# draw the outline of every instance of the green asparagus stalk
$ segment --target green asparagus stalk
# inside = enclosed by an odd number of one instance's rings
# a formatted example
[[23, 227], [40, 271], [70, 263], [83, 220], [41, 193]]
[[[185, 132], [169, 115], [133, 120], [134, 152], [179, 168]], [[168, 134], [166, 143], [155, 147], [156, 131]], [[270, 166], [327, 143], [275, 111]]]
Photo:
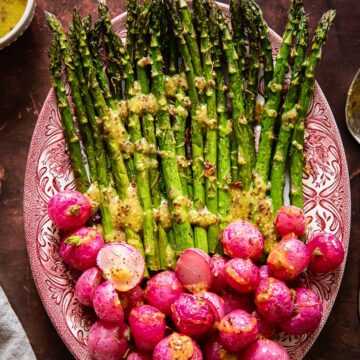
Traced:
[[245, 106], [245, 115], [251, 126], [253, 126], [255, 122], [255, 116], [256, 98], [258, 90], [258, 77], [260, 65], [259, 58], [259, 36], [256, 24], [256, 20], [254, 15], [250, 6], [250, 1], [244, 0], [241, 3], [241, 7], [247, 31], [249, 45], [248, 62], [248, 68], [247, 85], [245, 93], [245, 97], [246, 101]]
[[231, 21], [233, 37], [234, 46], [237, 54], [239, 58], [239, 69], [243, 75], [245, 71], [245, 29], [244, 24], [241, 7], [240, 6], [241, 0], [230, 0], [230, 7]]
[[75, 129], [74, 120], [72, 116], [69, 103], [66, 96], [65, 87], [62, 82], [61, 73], [61, 59], [59, 43], [54, 39], [51, 44], [49, 52], [50, 64], [50, 70], [52, 81], [52, 85], [57, 97], [60, 116], [64, 130], [64, 134], [68, 149], [71, 163], [74, 174], [77, 189], [83, 193], [89, 188], [89, 181], [80, 147], [80, 141]]
[[254, 0], [246, 0], [248, 6], [251, 8], [253, 17], [256, 24], [259, 36], [260, 48], [260, 52], [263, 58], [264, 62], [264, 70], [265, 92], [265, 98], [267, 98], [268, 89], [268, 85], [273, 77], [273, 71], [274, 69], [272, 53], [272, 46], [269, 37], [269, 30], [268, 26], [263, 17], [262, 12], [260, 8]]
[[[186, 31], [180, 22], [177, 16], [176, 7], [171, 0], [166, 1], [168, 14], [171, 18], [175, 35], [178, 40], [179, 48], [184, 64], [184, 69], [186, 74], [188, 86], [188, 95], [191, 101], [191, 128], [192, 144], [191, 142], [193, 160], [192, 164], [193, 180], [193, 205], [196, 210], [203, 210], [205, 203], [204, 171], [203, 136], [200, 123], [206, 115], [204, 116], [200, 103], [196, 86], [195, 85], [197, 75], [194, 69], [193, 62], [194, 53], [191, 53], [185, 38]], [[195, 246], [207, 252], [208, 251], [207, 234], [206, 229], [199, 226], [195, 226], [194, 231], [194, 236]], [[187, 26], [193, 28], [189, 23], [191, 16], [188, 12], [187, 4], [182, 1], [183, 11], [184, 17], [187, 22]], [[196, 42], [196, 37], [188, 36], [190, 43]], [[195, 62], [200, 62], [200, 56]], [[202, 71], [198, 74], [202, 77]], [[196, 65], [201, 68], [201, 64]], [[192, 44], [193, 48], [196, 45]]]
[[156, 15], [156, 11], [154, 11], [154, 20], [150, 30], [151, 37], [150, 48], [150, 54], [152, 61], [151, 75], [152, 77], [152, 90], [158, 101], [157, 122], [158, 128], [156, 132], [159, 148], [162, 153], [161, 164], [167, 195], [173, 209], [173, 216], [176, 216], [177, 225], [174, 228], [175, 234], [176, 254], [180, 255], [183, 250], [194, 246], [192, 235], [192, 230], [188, 218], [188, 205], [189, 200], [183, 195], [181, 181], [177, 165], [175, 143], [171, 128], [170, 118], [167, 107], [167, 100], [165, 94], [165, 86], [164, 75], [162, 71], [163, 63], [160, 51], [159, 36], [159, 24]]
[[135, 57], [135, 53], [137, 40], [136, 23], [138, 16], [139, 9], [139, 5], [137, 0], [126, 0], [127, 17], [126, 24], [127, 33], [126, 44], [127, 51], [129, 55], [130, 63], [133, 64]]
[[[218, 129], [217, 118], [217, 108], [215, 87], [216, 85], [214, 78], [216, 76], [213, 71], [214, 65], [212, 58], [212, 52], [210, 38], [205, 20], [206, 18], [206, 10], [200, 0], [193, 1], [196, 19], [200, 23], [198, 25], [200, 33], [200, 46], [202, 58], [202, 64], [206, 85], [207, 108], [208, 124], [206, 133], [205, 158], [205, 178], [206, 200], [206, 207], [211, 213], [217, 215], [218, 209], [217, 150]], [[219, 239], [219, 228], [217, 223], [208, 227], [208, 244], [209, 252], [214, 253], [217, 247]]]
[[[87, 37], [82, 25], [80, 16], [77, 10], [74, 8], [74, 15], [73, 19], [74, 29], [79, 46], [79, 50], [82, 60], [84, 73], [87, 80], [88, 88], [92, 98], [94, 106], [98, 116], [102, 123], [103, 132], [106, 139], [112, 162], [112, 166], [115, 184], [119, 195], [122, 201], [132, 208], [138, 208], [138, 199], [134, 190], [134, 186], [130, 184], [126, 168], [119, 143], [119, 134], [115, 129], [114, 122], [118, 121], [109, 111], [97, 80], [95, 70], [93, 66], [91, 55], [87, 43]], [[142, 223], [142, 214], [138, 214], [137, 218], [133, 213], [131, 219], [126, 213], [123, 220], [124, 224], [126, 237], [128, 243], [136, 248], [144, 255], [143, 246], [138, 231], [141, 230], [134, 226]]]
[[284, 75], [288, 66], [288, 58], [293, 40], [297, 30], [298, 18], [299, 11], [302, 6], [302, 0], [292, 0], [289, 15], [288, 22], [283, 37], [283, 41], [276, 59], [276, 64], [274, 70], [273, 78], [268, 86], [269, 94], [264, 110], [261, 122], [261, 132], [259, 144], [258, 154], [255, 171], [265, 183], [268, 181], [272, 148], [274, 137], [274, 131], [275, 121], [278, 116], [278, 112], [281, 98], [281, 92], [283, 88]]
[[56, 40], [59, 44], [61, 56], [64, 62], [68, 81], [69, 82], [73, 101], [74, 101], [77, 118], [83, 137], [83, 142], [84, 144], [89, 166], [90, 181], [97, 181], [97, 175], [94, 145], [90, 127], [89, 126], [86, 111], [81, 96], [79, 83], [74, 70], [74, 66], [69, 47], [66, 37], [62, 29], [61, 24], [56, 17], [48, 12], [46, 12], [46, 18], [50, 28], [52, 31]]
[[[135, 56], [137, 77], [141, 88], [141, 92], [147, 96], [150, 92], [150, 88], [148, 72], [150, 62], [150, 58], [146, 55], [148, 51], [148, 42], [145, 40], [148, 38], [150, 10], [151, 1], [145, 1], [142, 6], [139, 20], [138, 21], [138, 31], [132, 31], [140, 35], [136, 38], [136, 51]], [[159, 221], [157, 225], [158, 246], [160, 265], [162, 269], [171, 268], [174, 263], [175, 255], [172, 247], [172, 243], [168, 241], [168, 235], [171, 230], [167, 231]], [[159, 167], [152, 166], [148, 172], [152, 201], [154, 208], [158, 210], [163, 202], [164, 204], [165, 198], [161, 196], [159, 180], [160, 176]], [[143, 134], [147, 143], [156, 146], [155, 123], [154, 116], [150, 113], [145, 113], [142, 117], [142, 126]], [[151, 153], [149, 156], [152, 162], [157, 163], [157, 158], [155, 153]]]
[[[146, 263], [151, 270], [158, 270], [159, 268], [157, 253], [157, 239], [153, 229], [154, 225], [153, 210], [148, 173], [148, 169], [146, 165], [147, 161], [143, 153], [135, 151], [134, 153], [135, 175], [138, 192], [144, 214], [144, 219], [143, 232]], [[123, 48], [120, 38], [112, 31], [109, 13], [105, 2], [99, 0], [99, 12], [103, 21], [106, 36], [111, 39], [112, 49], [124, 68], [124, 75], [128, 91], [128, 95], [134, 94], [135, 88], [135, 81], [133, 69], [129, 57], [125, 48]], [[128, 127], [131, 140], [134, 144], [143, 140], [142, 135], [140, 117], [137, 113], [133, 112], [130, 107]], [[118, 53], [114, 52], [118, 49]]]
[[255, 151], [254, 138], [251, 126], [245, 116], [244, 98], [242, 78], [239, 71], [238, 59], [229, 29], [225, 19], [219, 8], [214, 3], [212, 0], [207, 0], [208, 6], [212, 9], [213, 15], [217, 19], [221, 32], [222, 42], [224, 54], [227, 62], [227, 68], [230, 81], [230, 91], [229, 95], [232, 101], [233, 111], [233, 122], [235, 137], [238, 148], [238, 156], [237, 160], [239, 168], [239, 176], [243, 190], [247, 191], [250, 187], [252, 180], [252, 169], [255, 162]]
[[304, 156], [303, 148], [304, 142], [304, 131], [306, 118], [308, 109], [313, 93], [315, 81], [315, 72], [322, 53], [322, 48], [327, 40], [328, 34], [334, 20], [336, 13], [334, 10], [328, 10], [322, 17], [315, 31], [314, 37], [312, 41], [311, 52], [304, 63], [304, 76], [300, 90], [300, 95], [298, 103], [296, 106], [297, 116], [291, 143], [290, 154], [290, 182], [291, 186], [290, 191], [290, 196], [291, 204], [303, 208], [303, 192], [302, 179]]
[[68, 31], [71, 47], [73, 61], [76, 74], [80, 87], [81, 94], [86, 111], [94, 141], [94, 147], [96, 158], [97, 177], [99, 189], [100, 210], [102, 219], [103, 233], [105, 240], [110, 242], [113, 241], [115, 236], [113, 220], [111, 216], [110, 204], [115, 193], [116, 193], [109, 181], [109, 177], [107, 165], [107, 156], [98, 124], [97, 119], [91, 97], [88, 90], [85, 76], [83, 72], [80, 54], [78, 50], [78, 43], [74, 31], [73, 25], [71, 24]]
[[303, 9], [302, 8], [300, 17], [299, 30], [296, 37], [295, 45], [294, 63], [292, 69], [292, 74], [290, 87], [285, 99], [282, 110], [281, 124], [273, 158], [273, 162], [270, 179], [271, 187], [270, 195], [272, 199], [275, 214], [283, 204], [283, 196], [285, 184], [285, 173], [286, 161], [292, 133], [297, 114], [295, 106], [297, 102], [299, 94], [299, 89], [301, 85], [302, 75], [302, 67], [306, 54], [308, 43], [308, 20]]

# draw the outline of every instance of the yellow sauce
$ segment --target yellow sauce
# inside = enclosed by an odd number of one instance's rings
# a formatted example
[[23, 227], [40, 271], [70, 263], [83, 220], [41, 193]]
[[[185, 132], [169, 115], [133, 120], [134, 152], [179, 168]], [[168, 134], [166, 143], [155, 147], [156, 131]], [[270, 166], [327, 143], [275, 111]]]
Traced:
[[19, 21], [23, 14], [26, 6], [27, 0], [0, 0], [0, 38], [10, 32]]

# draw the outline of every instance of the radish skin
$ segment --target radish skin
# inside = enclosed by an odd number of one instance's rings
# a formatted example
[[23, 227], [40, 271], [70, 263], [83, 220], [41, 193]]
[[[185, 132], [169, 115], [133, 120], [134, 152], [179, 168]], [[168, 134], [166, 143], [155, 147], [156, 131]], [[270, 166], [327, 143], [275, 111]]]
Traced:
[[208, 290], [212, 286], [213, 276], [211, 270], [210, 264], [211, 260], [210, 256], [203, 251], [195, 248], [191, 248], [184, 251], [180, 256], [176, 264], [175, 273], [177, 277], [185, 288], [192, 293]]
[[119, 323], [123, 323], [124, 319], [124, 314], [123, 310], [118, 294], [113, 286], [109, 281], [106, 281], [101, 284], [95, 288], [93, 295], [93, 306], [96, 314], [101, 320], [109, 322]]
[[240, 309], [244, 310], [250, 313], [255, 309], [255, 305], [252, 297], [248, 294], [242, 294], [238, 293], [231, 289], [228, 289], [224, 291], [220, 295], [224, 301], [224, 307], [225, 315], [235, 310]]
[[275, 219], [275, 225], [278, 233], [281, 237], [291, 234], [295, 234], [295, 236], [299, 237], [304, 235], [306, 228], [306, 218], [303, 210], [298, 207], [291, 205], [282, 206], [279, 210]]
[[240, 360], [290, 360], [289, 356], [286, 350], [281, 345], [274, 341], [267, 339], [259, 339], [250, 344], [240, 356]]
[[98, 267], [94, 267], [85, 271], [79, 278], [76, 283], [75, 288], [75, 294], [80, 304], [86, 306], [91, 307], [93, 303], [92, 304], [93, 293], [96, 287], [101, 283], [102, 277], [101, 271]]
[[211, 258], [210, 262], [210, 266], [213, 277], [212, 285], [211, 286], [211, 290], [216, 293], [220, 293], [222, 291], [226, 288], [225, 273], [225, 267], [227, 260], [223, 257], [217, 254], [216, 254]]

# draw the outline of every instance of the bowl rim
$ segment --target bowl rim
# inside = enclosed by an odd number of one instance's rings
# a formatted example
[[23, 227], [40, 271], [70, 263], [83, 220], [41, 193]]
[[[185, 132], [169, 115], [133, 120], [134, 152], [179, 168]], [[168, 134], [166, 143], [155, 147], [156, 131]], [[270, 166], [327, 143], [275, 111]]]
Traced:
[[0, 49], [5, 46], [9, 44], [12, 40], [16, 40], [13, 38], [21, 35], [21, 34], [22, 33], [18, 34], [20, 30], [25, 30], [29, 24], [28, 20], [33, 17], [33, 11], [35, 6], [36, 0], [27, 0], [27, 2], [23, 13], [21, 17], [14, 27], [7, 33], [2, 37], [0, 37]]

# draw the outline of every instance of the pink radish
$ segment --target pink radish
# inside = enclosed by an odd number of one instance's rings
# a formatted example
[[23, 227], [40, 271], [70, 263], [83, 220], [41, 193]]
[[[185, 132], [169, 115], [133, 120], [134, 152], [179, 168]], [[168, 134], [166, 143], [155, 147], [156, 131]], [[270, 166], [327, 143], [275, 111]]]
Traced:
[[210, 263], [211, 261], [209, 255], [203, 251], [199, 249], [192, 248], [184, 251], [181, 255], [178, 260], [175, 268], [175, 272], [177, 277], [185, 288], [189, 291], [193, 293], [201, 291], [208, 290], [212, 286], [213, 276], [211, 270]]
[[82, 305], [87, 306], [92, 306], [92, 300], [94, 289], [100, 284], [102, 277], [101, 271], [98, 267], [94, 267], [85, 271], [79, 278], [76, 283], [75, 288], [75, 294], [78, 300]]
[[221, 297], [214, 293], [205, 291], [203, 292], [197, 293], [196, 296], [198, 296], [206, 300], [211, 307], [212, 307], [215, 317], [215, 321], [219, 322], [225, 315], [224, 305], [224, 301]]
[[221, 321], [218, 327], [220, 334], [220, 340], [222, 344], [228, 351], [233, 352], [237, 352], [243, 349], [252, 342], [256, 340], [258, 336], [258, 332], [257, 321], [255, 317], [248, 313], [242, 310], [234, 310], [234, 311], [226, 315]]
[[259, 333], [260, 337], [269, 338], [271, 338], [275, 335], [276, 331], [276, 326], [268, 322], [255, 311], [253, 311], [252, 314], [257, 320], [258, 330], [259, 328]]
[[162, 312], [166, 315], [171, 315], [171, 306], [179, 297], [183, 292], [184, 294], [184, 289], [181, 283], [176, 276], [174, 272], [170, 271], [164, 271], [157, 274], [150, 279], [147, 283], [146, 288], [144, 292], [144, 296], [147, 303], [156, 307]]
[[60, 255], [66, 264], [72, 268], [77, 270], [84, 271], [96, 265], [96, 259], [99, 252], [104, 245], [104, 241], [102, 237], [96, 229], [88, 227], [81, 227], [66, 237], [60, 245]]
[[91, 326], [88, 342], [88, 347], [90, 355], [94, 360], [117, 360], [123, 358], [130, 347], [129, 338], [129, 328], [123, 324], [113, 324], [101, 321], [97, 321]]
[[262, 235], [256, 227], [252, 224], [246, 221], [240, 221], [232, 223], [226, 227], [222, 235], [222, 243], [225, 254], [233, 258], [248, 258], [252, 260], [257, 260], [261, 259], [264, 245], [264, 239]]
[[304, 243], [292, 235], [289, 235], [281, 240], [271, 251], [267, 259], [267, 264], [272, 275], [272, 276], [284, 281], [291, 281], [296, 279], [307, 267], [310, 261], [310, 256], [309, 251]]
[[305, 288], [296, 288], [296, 295], [294, 307], [295, 311], [290, 318], [281, 323], [280, 326], [283, 330], [290, 334], [295, 335], [302, 335], [314, 331], [318, 326], [321, 320], [322, 314], [323, 306], [321, 301], [317, 295], [313, 290]]
[[124, 320], [124, 314], [123, 310], [118, 294], [113, 286], [109, 281], [106, 281], [101, 284], [95, 288], [93, 295], [93, 305], [96, 315], [102, 320], [109, 322], [122, 323]]
[[261, 280], [270, 276], [271, 276], [269, 268], [267, 265], [263, 265], [259, 267], [259, 272], [260, 280]]
[[274, 341], [267, 339], [259, 339], [250, 344], [241, 355], [239, 359], [242, 360], [290, 360], [289, 356], [286, 350], [281, 345]]
[[335, 235], [322, 233], [315, 236], [307, 245], [308, 251], [309, 249], [311, 259], [309, 269], [315, 273], [324, 273], [329, 272], [336, 269], [342, 262], [344, 258], [344, 250], [342, 245], [339, 239]]
[[151, 360], [151, 359], [150, 355], [142, 354], [138, 352], [132, 352], [125, 358], [128, 360]]
[[237, 360], [238, 358], [237, 356], [228, 352], [221, 343], [220, 339], [219, 334], [214, 334], [206, 341], [204, 349], [204, 356], [206, 360]]
[[235, 290], [241, 293], [250, 293], [254, 291], [258, 285], [260, 279], [259, 275], [259, 271], [256, 265], [254, 265], [250, 259], [245, 260], [238, 258], [229, 261], [226, 265], [225, 277], [227, 284]]
[[116, 290], [123, 292], [129, 291], [137, 286], [141, 281], [143, 277], [145, 269], [145, 264], [144, 259], [140, 252], [133, 247], [124, 243], [112, 243], [104, 246], [100, 251], [97, 258], [97, 264], [102, 271], [104, 278], [109, 280], [114, 286]]
[[295, 206], [290, 205], [288, 206], [284, 206], [280, 208], [277, 214], [275, 221], [275, 225], [278, 232], [280, 236], [285, 236], [292, 233], [299, 237], [305, 234], [306, 226], [306, 218], [303, 210]]
[[205, 333], [211, 329], [214, 323], [215, 319], [214, 311], [207, 301], [198, 296], [184, 293], [177, 299], [171, 307], [172, 311], [172, 319], [175, 325], [183, 334], [191, 336], [199, 336]]
[[229, 289], [228, 289], [224, 291], [220, 295], [224, 301], [224, 305], [225, 315], [233, 311], [234, 310], [241, 309], [246, 311], [250, 313], [255, 309], [255, 305], [252, 297], [248, 294], [242, 294], [238, 293], [233, 290]]
[[203, 358], [202, 354], [198, 346], [189, 336], [183, 335], [176, 333], [172, 333], [172, 334], [160, 341], [156, 346], [153, 353], [153, 360], [202, 360]]
[[140, 286], [138, 285], [134, 288], [124, 293], [119, 293], [120, 302], [121, 302], [124, 311], [125, 317], [127, 319], [132, 309], [136, 306], [142, 305], [143, 303], [143, 292]]
[[225, 267], [227, 260], [223, 257], [217, 254], [216, 254], [211, 258], [210, 262], [210, 266], [213, 277], [213, 280], [211, 288], [212, 291], [218, 293], [222, 291], [226, 288], [225, 273]]
[[48, 213], [50, 218], [56, 227], [66, 231], [73, 230], [82, 226], [85, 224], [91, 215], [91, 204], [88, 198], [80, 192], [68, 190], [65, 190], [54, 195], [50, 200], [48, 204]]
[[137, 348], [142, 351], [151, 351], [155, 348], [156, 344], [164, 338], [166, 326], [165, 321], [165, 315], [161, 313], [158, 309], [152, 306], [148, 305], [142, 305], [132, 309], [129, 319], [129, 323], [134, 341]]
[[283, 281], [270, 277], [268, 277], [260, 281], [259, 285], [255, 293], [255, 303], [257, 308], [257, 312], [261, 315], [268, 321], [271, 323], [278, 323], [291, 317], [294, 306], [293, 301], [293, 294]]

